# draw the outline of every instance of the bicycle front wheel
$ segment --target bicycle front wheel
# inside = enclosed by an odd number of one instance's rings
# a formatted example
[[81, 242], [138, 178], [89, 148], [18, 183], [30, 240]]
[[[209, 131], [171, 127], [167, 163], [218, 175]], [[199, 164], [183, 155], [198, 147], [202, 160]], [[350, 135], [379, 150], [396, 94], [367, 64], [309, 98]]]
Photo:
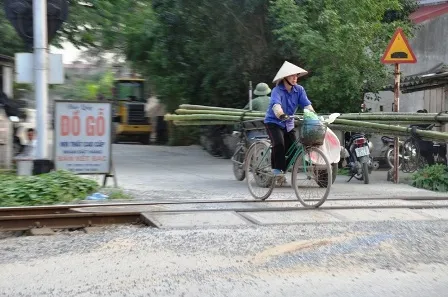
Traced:
[[322, 205], [326, 200], [330, 192], [332, 176], [332, 171], [330, 163], [328, 159], [320, 149], [313, 147], [305, 149], [303, 153], [296, 160], [293, 168], [292, 179], [292, 185], [298, 199], [303, 206], [316, 208]]
[[271, 153], [270, 144], [265, 141], [257, 141], [250, 147], [245, 160], [245, 174], [249, 190], [252, 196], [257, 199], [264, 200], [270, 196], [275, 186], [275, 180], [272, 174], [271, 163]]

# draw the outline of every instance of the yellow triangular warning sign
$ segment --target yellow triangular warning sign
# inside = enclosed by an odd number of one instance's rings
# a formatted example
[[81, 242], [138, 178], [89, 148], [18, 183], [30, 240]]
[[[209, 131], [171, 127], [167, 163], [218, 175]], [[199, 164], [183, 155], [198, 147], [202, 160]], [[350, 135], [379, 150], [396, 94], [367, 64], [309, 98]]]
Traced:
[[416, 63], [417, 60], [401, 28], [398, 28], [394, 34], [381, 60], [382, 63], [386, 64], [393, 63], [391, 64], [402, 63]]

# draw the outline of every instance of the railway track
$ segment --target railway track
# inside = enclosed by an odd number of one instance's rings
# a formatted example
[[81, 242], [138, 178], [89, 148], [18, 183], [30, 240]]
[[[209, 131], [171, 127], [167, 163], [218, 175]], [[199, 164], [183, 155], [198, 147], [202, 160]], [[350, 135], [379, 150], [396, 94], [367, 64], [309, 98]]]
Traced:
[[[231, 211], [245, 213], [256, 212], [301, 211], [309, 209], [297, 205], [298, 201], [289, 199], [285, 200], [276, 200], [260, 201], [235, 199], [237, 200], [207, 200], [185, 201], [168, 201], [112, 203], [82, 204], [43, 206], [17, 207], [10, 207], [0, 208], [0, 231], [23, 231], [38, 228], [67, 229], [118, 224], [140, 224], [154, 227], [157, 225], [153, 223], [143, 213], [192, 213], [222, 211]], [[343, 201], [350, 202], [361, 201], [365, 202], [404, 201], [413, 202], [408, 204], [374, 205], [337, 205], [329, 206], [323, 205], [318, 209], [323, 210], [346, 209], [388, 209], [405, 208], [414, 209], [437, 208], [448, 208], [448, 197], [429, 197], [385, 198], [352, 198], [330, 199], [326, 201], [330, 203]], [[138, 209], [150, 206], [164, 206], [168, 209], [150, 210]], [[418, 203], [418, 201], [437, 201], [441, 204], [432, 204]], [[294, 204], [296, 205], [275, 207], [274, 203]], [[181, 208], [175, 209], [169, 209], [171, 205]], [[182, 205], [191, 207], [182, 209]], [[190, 206], [196, 204], [196, 209]]]

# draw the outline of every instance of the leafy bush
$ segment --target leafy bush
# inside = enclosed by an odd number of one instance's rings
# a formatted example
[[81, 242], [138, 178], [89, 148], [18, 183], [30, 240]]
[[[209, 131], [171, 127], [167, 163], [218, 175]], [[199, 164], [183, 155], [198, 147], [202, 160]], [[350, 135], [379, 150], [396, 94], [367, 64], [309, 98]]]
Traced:
[[13, 174], [0, 174], [0, 206], [38, 205], [53, 204], [60, 202], [67, 202], [79, 199], [83, 199], [89, 194], [97, 190], [99, 187], [98, 183], [92, 180], [83, 178], [67, 171], [54, 171], [49, 173], [35, 176], [17, 176]]
[[444, 192], [448, 192], [448, 167], [442, 164], [436, 164], [438, 165], [428, 166], [424, 168], [424, 169], [413, 174], [411, 177], [412, 183], [411, 181], [412, 186], [429, 190], [433, 191]]

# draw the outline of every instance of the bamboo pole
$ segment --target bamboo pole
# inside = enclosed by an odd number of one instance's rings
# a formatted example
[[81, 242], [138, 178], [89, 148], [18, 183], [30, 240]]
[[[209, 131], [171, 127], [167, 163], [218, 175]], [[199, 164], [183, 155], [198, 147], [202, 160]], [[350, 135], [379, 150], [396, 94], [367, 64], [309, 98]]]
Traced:
[[[406, 136], [410, 135], [411, 129], [407, 127], [411, 124], [428, 124], [433, 123], [448, 122], [448, 115], [428, 114], [405, 113], [393, 112], [388, 112], [384, 113], [352, 113], [342, 114], [329, 128], [357, 132], [367, 132], [387, 135]], [[176, 125], [228, 125], [237, 124], [242, 121], [253, 120], [263, 120], [265, 113], [232, 108], [226, 108], [209, 106], [182, 104], [176, 111], [177, 114], [165, 114], [165, 120], [170, 121], [174, 121]], [[448, 140], [448, 133], [442, 133], [434, 131], [428, 131], [417, 129], [416, 132], [420, 137], [427, 139]]]
[[210, 106], [198, 105], [182, 104], [178, 107], [182, 109], [199, 110], [218, 110], [222, 111], [226, 110], [227, 111], [238, 111], [242, 112], [246, 110], [243, 109], [229, 108]]
[[174, 120], [173, 123], [177, 126], [204, 126], [223, 125], [232, 125], [240, 123], [239, 121], [180, 121]]
[[180, 109], [176, 109], [175, 112], [180, 115], [191, 114], [204, 114], [225, 115], [229, 115], [240, 116], [244, 114], [244, 115], [249, 116], [265, 117], [265, 113], [263, 112], [259, 112], [246, 110], [245, 112], [233, 111], [222, 111], [202, 110], [196, 110]]
[[341, 115], [338, 119], [356, 120], [360, 120], [364, 121], [369, 120], [382, 120], [397, 121], [395, 120], [402, 121], [407, 121], [411, 122], [416, 121], [425, 121], [444, 122], [448, 122], [448, 116], [443, 115], [439, 116], [422, 116], [417, 114], [411, 115], [402, 115], [398, 114], [392, 115]]
[[[394, 115], [394, 116], [398, 114], [399, 115], [414, 115], [431, 116], [435, 117], [434, 116], [438, 115], [438, 113], [425, 113], [407, 112], [370, 112], [366, 113], [345, 113], [341, 114], [342, 116], [349, 115]], [[443, 115], [447, 115], [446, 112], [444, 113], [441, 114]]]
[[213, 120], [234, 121], [240, 121], [243, 117], [243, 120], [245, 120], [263, 119], [263, 118], [255, 116], [246, 116], [242, 117], [240, 116], [220, 115], [206, 114], [184, 115], [180, 115], [166, 114], [164, 117], [165, 120], [178, 120], [182, 121], [193, 120]]
[[[427, 122], [425, 121], [442, 122], [448, 122], [448, 112], [440, 115], [436, 113], [430, 113], [422, 114], [424, 113], [404, 112], [370, 112], [368, 113], [349, 113], [341, 114], [340, 119], [361, 120], [384, 120], [397, 121], [395, 120], [404, 121], [420, 121]], [[235, 113], [251, 112], [248, 110], [232, 108], [228, 108], [211, 106], [197, 105], [183, 104], [178, 107], [182, 112], [186, 114], [186, 110], [197, 113], [207, 113], [207, 111], [213, 111], [213, 114], [228, 114], [225, 112], [237, 112]], [[266, 114], [262, 112], [256, 112], [264, 116]], [[320, 114], [323, 116], [328, 116], [328, 114]]]
[[393, 125], [402, 125], [406, 126], [413, 125], [428, 125], [433, 123], [436, 124], [436, 122], [422, 121], [411, 121], [413, 122], [407, 121], [400, 121], [382, 120], [374, 120], [370, 121], [367, 122], [369, 122], [382, 124]]
[[396, 131], [392, 130], [383, 130], [372, 128], [361, 127], [357, 127], [345, 125], [336, 124], [332, 124], [328, 127], [333, 130], [349, 132], [357, 132], [373, 134], [377, 134], [385, 136], [402, 136], [409, 137], [409, 133]]
[[[333, 122], [336, 124], [340, 124], [355, 127], [372, 128], [376, 128], [382, 131], [388, 131], [386, 130], [401, 132], [407, 132], [409, 135], [412, 130], [411, 128], [376, 123], [361, 121], [357, 121], [341, 119], [337, 119]], [[427, 131], [419, 129], [416, 129], [416, 133], [417, 135], [431, 139], [448, 140], [448, 133], [444, 133], [432, 131]]]

